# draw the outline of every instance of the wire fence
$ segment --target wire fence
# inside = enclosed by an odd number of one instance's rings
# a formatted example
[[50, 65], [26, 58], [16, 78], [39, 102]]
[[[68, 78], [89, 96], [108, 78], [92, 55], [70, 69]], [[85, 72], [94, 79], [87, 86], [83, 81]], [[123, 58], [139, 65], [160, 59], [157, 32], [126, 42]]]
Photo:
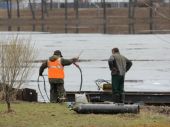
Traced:
[[170, 33], [170, 0], [120, 0], [121, 2], [118, 0], [22, 0], [24, 1], [16, 0], [7, 0], [3, 1], [0, 1], [0, 31], [40, 31], [44, 32], [65, 33], [96, 33], [119, 34], [128, 34], [151, 33]]

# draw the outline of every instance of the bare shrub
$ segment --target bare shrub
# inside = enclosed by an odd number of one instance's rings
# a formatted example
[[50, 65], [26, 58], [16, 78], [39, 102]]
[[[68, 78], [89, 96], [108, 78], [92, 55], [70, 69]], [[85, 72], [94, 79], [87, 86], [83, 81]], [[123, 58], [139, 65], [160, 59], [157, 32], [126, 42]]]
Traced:
[[0, 66], [0, 81], [4, 95], [6, 103], [7, 103], [8, 111], [12, 110], [11, 109], [10, 102], [13, 95], [14, 97], [15, 92], [12, 88], [19, 89], [24, 82], [27, 78], [29, 74], [32, 67], [32, 64], [35, 57], [35, 50], [34, 46], [31, 45], [30, 40], [26, 39], [20, 39], [18, 36], [16, 37], [3, 42], [0, 42], [0, 57], [1, 61]]

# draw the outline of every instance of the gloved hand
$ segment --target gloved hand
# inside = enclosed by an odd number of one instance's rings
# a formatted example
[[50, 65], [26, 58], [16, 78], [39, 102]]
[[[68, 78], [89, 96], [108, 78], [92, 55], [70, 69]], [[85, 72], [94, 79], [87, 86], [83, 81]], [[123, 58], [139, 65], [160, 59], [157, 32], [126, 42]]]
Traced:
[[78, 58], [72, 58], [73, 63], [77, 62], [78, 60]]

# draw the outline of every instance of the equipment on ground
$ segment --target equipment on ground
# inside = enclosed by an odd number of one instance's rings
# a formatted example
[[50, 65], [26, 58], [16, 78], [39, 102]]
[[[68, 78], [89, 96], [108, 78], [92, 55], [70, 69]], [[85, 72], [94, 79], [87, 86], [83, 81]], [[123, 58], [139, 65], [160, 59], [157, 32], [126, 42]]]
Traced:
[[[87, 114], [91, 113], [98, 114], [110, 114], [127, 113], [135, 113], [135, 114], [139, 113], [140, 109], [139, 105], [137, 104], [132, 104], [116, 103], [111, 102], [109, 103], [89, 103], [85, 93], [84, 94], [80, 94], [76, 95], [75, 93], [75, 103], [72, 108], [75, 112], [82, 114]], [[111, 88], [111, 84], [110, 82], [105, 80], [100, 79], [95, 81], [97, 86], [98, 86], [99, 90], [107, 91], [113, 89]], [[81, 92], [82, 82], [80, 85], [80, 91], [78, 92]]]
[[111, 114], [126, 113], [137, 113], [135, 114], [139, 113], [139, 105], [133, 104], [134, 105], [120, 104], [116, 104], [118, 103], [113, 104], [109, 103], [111, 104], [92, 104], [88, 103], [90, 104], [80, 104], [74, 107], [74, 111], [76, 111], [78, 113], [86, 114], [90, 113], [99, 114]]
[[75, 103], [78, 103], [76, 104], [81, 103], [88, 103], [88, 101], [85, 93], [81, 93], [82, 86], [83, 80], [82, 70], [81, 69], [79, 65], [75, 63], [73, 64], [78, 68], [80, 72], [81, 78], [80, 84], [79, 93], [75, 94]]
[[102, 79], [98, 79], [96, 80], [95, 81], [95, 82], [97, 86], [99, 91], [112, 91], [112, 85], [110, 81]]

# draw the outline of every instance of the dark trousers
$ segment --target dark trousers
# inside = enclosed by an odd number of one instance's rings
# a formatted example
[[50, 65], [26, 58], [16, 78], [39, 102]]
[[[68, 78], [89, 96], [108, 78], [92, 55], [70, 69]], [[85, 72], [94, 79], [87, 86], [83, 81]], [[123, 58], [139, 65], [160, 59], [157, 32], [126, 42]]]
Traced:
[[116, 75], [112, 75], [112, 90], [113, 98], [113, 102], [118, 103], [124, 103], [124, 76]]
[[61, 102], [62, 98], [65, 98], [65, 93], [64, 84], [62, 83], [50, 83], [50, 102], [54, 103], [58, 103]]

